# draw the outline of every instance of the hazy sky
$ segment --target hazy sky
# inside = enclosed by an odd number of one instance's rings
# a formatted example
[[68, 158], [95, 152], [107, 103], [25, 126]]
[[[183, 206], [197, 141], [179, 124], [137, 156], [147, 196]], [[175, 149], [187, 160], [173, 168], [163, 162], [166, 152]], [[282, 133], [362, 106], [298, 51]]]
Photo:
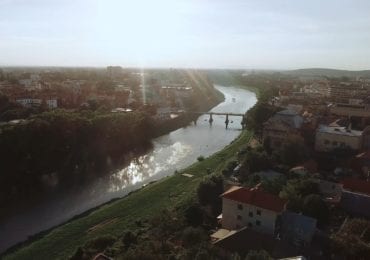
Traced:
[[249, 68], [282, 69], [313, 67], [325, 67], [351, 69], [370, 69], [370, 0], [180, 0], [10, 0], [0, 0], [0, 65], [50, 65], [73, 66], [104, 66], [108, 65], [166, 67]]

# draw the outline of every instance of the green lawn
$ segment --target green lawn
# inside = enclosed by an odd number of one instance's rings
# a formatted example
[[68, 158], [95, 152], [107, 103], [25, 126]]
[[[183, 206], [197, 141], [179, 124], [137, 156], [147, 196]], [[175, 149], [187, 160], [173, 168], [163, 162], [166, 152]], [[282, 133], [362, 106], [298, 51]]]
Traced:
[[[235, 159], [236, 153], [240, 149], [241, 145], [246, 144], [250, 141], [253, 135], [251, 132], [243, 131], [237, 139], [223, 150], [207, 158], [203, 161], [196, 163], [179, 173], [150, 185], [126, 197], [105, 205], [87, 215], [71, 221], [52, 230], [41, 238], [21, 248], [15, 252], [4, 257], [4, 259], [65, 259], [73, 253], [77, 247], [82, 245], [88, 240], [103, 234], [122, 235], [125, 230], [135, 226], [135, 220], [149, 218], [160, 213], [162, 209], [169, 209], [174, 207], [183, 201], [194, 195], [198, 185], [206, 174], [209, 167], [214, 172], [221, 172], [229, 161]], [[181, 173], [186, 173], [194, 175], [191, 179], [181, 175]], [[100, 229], [95, 226], [102, 223]], [[88, 232], [89, 229], [95, 227], [93, 231]]]

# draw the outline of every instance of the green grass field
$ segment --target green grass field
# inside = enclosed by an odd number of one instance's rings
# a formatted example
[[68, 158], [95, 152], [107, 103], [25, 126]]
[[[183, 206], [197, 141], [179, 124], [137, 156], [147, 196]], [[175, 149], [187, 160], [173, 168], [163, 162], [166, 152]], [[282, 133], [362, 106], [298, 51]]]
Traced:
[[[219, 173], [225, 168], [228, 162], [236, 158], [236, 154], [242, 145], [246, 145], [252, 139], [253, 133], [244, 130], [239, 137], [221, 151], [207, 158], [203, 161], [195, 163], [189, 167], [174, 175], [163, 179], [129, 195], [123, 198], [107, 204], [93, 211], [89, 214], [71, 221], [52, 230], [42, 237], [10, 254], [4, 256], [4, 259], [65, 259], [72, 255], [76, 248], [83, 245], [87, 241], [103, 234], [111, 234], [117, 236], [122, 235], [125, 230], [136, 227], [135, 221], [139, 219], [146, 219], [154, 216], [159, 213], [164, 209], [170, 209], [191, 197], [195, 196], [196, 189], [202, 180], [207, 174], [207, 169], [211, 169], [213, 173]], [[191, 179], [180, 174], [185, 173], [194, 175]]]

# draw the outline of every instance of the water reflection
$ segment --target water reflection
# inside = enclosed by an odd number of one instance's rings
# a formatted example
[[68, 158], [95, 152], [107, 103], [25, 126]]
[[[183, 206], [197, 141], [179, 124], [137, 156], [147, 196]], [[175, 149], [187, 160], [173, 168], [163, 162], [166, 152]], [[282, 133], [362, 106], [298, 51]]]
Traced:
[[125, 188], [129, 185], [134, 185], [138, 183], [142, 182], [150, 177], [154, 176], [161, 172], [170, 170], [171, 166], [175, 165], [185, 158], [192, 150], [192, 146], [184, 144], [180, 142], [176, 142], [172, 144], [167, 146], [161, 146], [157, 144], [153, 151], [148, 154], [139, 157], [131, 161], [131, 162], [126, 168], [122, 169], [110, 176], [110, 180], [111, 184], [109, 188], [108, 187], [108, 192], [116, 192]]
[[[90, 184], [72, 191], [48, 195], [46, 201], [32, 208], [19, 207], [19, 211], [0, 223], [0, 252], [12, 245], [25, 239], [29, 236], [61, 223], [80, 213], [104, 203], [114, 198], [121, 197], [149, 182], [160, 179], [188, 166], [196, 161], [197, 157], [202, 156], [206, 157], [220, 150], [227, 145], [239, 135], [241, 127], [241, 118], [230, 116], [229, 129], [225, 130], [225, 116], [214, 115], [212, 127], [208, 123], [209, 116], [205, 115], [199, 117], [196, 125], [192, 124], [186, 127], [174, 131], [167, 135], [158, 138], [153, 141], [153, 148], [150, 152], [131, 161], [128, 166], [115, 172], [111, 175], [107, 175]], [[225, 101], [214, 108], [212, 112], [224, 112], [243, 113], [255, 104], [256, 98], [254, 93], [239, 88], [216, 86], [225, 96]]]
[[[175, 171], [185, 167], [195, 161], [198, 156], [207, 156], [222, 148], [234, 139], [238, 135], [241, 128], [241, 122], [242, 118], [239, 116], [229, 116], [229, 126], [227, 130], [225, 128], [225, 122], [226, 116], [222, 115], [212, 115], [213, 123], [209, 124], [210, 115], [203, 115], [198, 118], [196, 125], [191, 125], [154, 140], [154, 147], [152, 151], [132, 161], [126, 168], [122, 169], [110, 176], [109, 185], [107, 192], [118, 192], [123, 191], [128, 187], [134, 185], [143, 184], [149, 180], [158, 179], [171, 174]], [[243, 113], [253, 105], [256, 100], [254, 94], [241, 89], [228, 87], [216, 86], [225, 96], [225, 101], [211, 110], [213, 112]]]

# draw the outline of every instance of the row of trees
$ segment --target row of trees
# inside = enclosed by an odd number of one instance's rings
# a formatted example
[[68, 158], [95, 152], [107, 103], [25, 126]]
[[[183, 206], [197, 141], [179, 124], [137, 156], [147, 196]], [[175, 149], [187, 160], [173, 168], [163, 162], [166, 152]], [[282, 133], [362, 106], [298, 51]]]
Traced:
[[88, 180], [110, 167], [114, 167], [115, 163], [121, 162], [127, 152], [149, 144], [153, 134], [151, 130], [153, 125], [149, 116], [144, 113], [136, 112], [124, 114], [107, 114], [89, 111], [75, 112], [68, 112], [61, 109], [40, 114], [32, 117], [26, 121], [15, 125], [5, 125], [0, 130], [0, 156], [1, 160], [0, 169], [1, 201], [3, 202], [10, 198], [14, 198], [31, 194], [37, 191], [43, 191], [46, 187], [68, 185]]

